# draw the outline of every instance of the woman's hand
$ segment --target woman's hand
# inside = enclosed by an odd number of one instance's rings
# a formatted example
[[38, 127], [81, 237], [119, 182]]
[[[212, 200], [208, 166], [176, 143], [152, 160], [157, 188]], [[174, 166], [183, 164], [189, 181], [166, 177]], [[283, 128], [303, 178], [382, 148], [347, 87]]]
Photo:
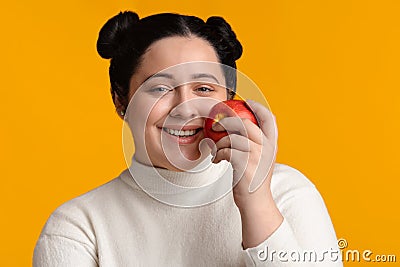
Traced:
[[258, 119], [260, 127], [258, 127], [248, 119], [243, 119], [236, 117], [229, 117], [222, 119], [219, 123], [214, 125], [213, 129], [217, 131], [227, 130], [229, 134], [218, 141], [215, 146], [216, 151], [214, 163], [224, 160], [231, 162], [233, 169], [233, 192], [234, 200], [241, 214], [242, 222], [243, 248], [257, 246], [271, 235], [279, 226], [283, 220], [283, 218], [276, 206], [271, 194], [270, 185], [276, 156], [277, 146], [277, 134], [275, 118], [271, 112], [265, 107], [259, 103], [249, 100], [246, 101]]
[[221, 120], [213, 126], [213, 130], [218, 131], [228, 131], [229, 135], [222, 138], [216, 143], [216, 154], [214, 160], [214, 164], [224, 160], [231, 162], [234, 170], [233, 184], [239, 183], [233, 189], [234, 198], [236, 205], [240, 208], [244, 208], [248, 203], [252, 203], [254, 199], [260, 200], [261, 195], [264, 195], [270, 191], [269, 187], [275, 160], [276, 150], [277, 133], [273, 115], [267, 108], [256, 102], [248, 100], [248, 104], [258, 119], [260, 128], [248, 119], [244, 119], [237, 117], [227, 117]]

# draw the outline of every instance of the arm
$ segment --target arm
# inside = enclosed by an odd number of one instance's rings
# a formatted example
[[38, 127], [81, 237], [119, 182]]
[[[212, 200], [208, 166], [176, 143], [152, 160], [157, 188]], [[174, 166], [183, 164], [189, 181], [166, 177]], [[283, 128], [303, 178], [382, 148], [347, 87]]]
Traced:
[[[214, 125], [213, 130], [226, 130], [231, 133], [216, 143], [216, 156], [213, 162], [218, 162], [223, 159], [230, 161], [234, 170], [234, 185], [233, 194], [235, 202], [240, 211], [242, 222], [242, 245], [248, 255], [247, 266], [262, 264], [270, 266], [314, 266], [310, 261], [291, 261], [271, 260], [260, 261], [256, 255], [262, 247], [278, 252], [283, 251], [280, 255], [294, 251], [301, 253], [309, 249], [322, 250], [328, 250], [337, 248], [334, 232], [324, 204], [318, 192], [314, 186], [297, 187], [291, 184], [290, 176], [285, 187], [292, 187], [282, 196], [290, 198], [278, 205], [277, 199], [273, 197], [273, 190], [271, 190], [271, 183], [277, 148], [277, 132], [275, 119], [271, 112], [259, 103], [248, 101], [249, 105], [259, 120], [259, 127], [246, 119], [235, 118], [231, 117], [222, 119], [219, 125]], [[294, 171], [290, 175], [301, 180], [309, 180]], [[324, 259], [319, 266], [332, 266], [332, 261]], [[341, 266], [341, 262], [337, 260], [335, 266]]]
[[[328, 213], [322, 198], [314, 186], [300, 173], [287, 166], [285, 171], [279, 170], [273, 178], [272, 187], [274, 193], [274, 198], [280, 211], [282, 212], [284, 219], [281, 225], [267, 238], [255, 246], [245, 249], [246, 266], [342, 266], [340, 251], [337, 246], [336, 236]], [[278, 169], [283, 168], [283, 165], [279, 165]]]
[[35, 248], [33, 260], [33, 267], [55, 267], [53, 266], [68, 267], [82, 266], [89, 267], [98, 267], [93, 250], [85, 244], [75, 240], [70, 239], [64, 236], [46, 235], [42, 235], [38, 241]]
[[90, 233], [84, 223], [85, 219], [83, 218], [73, 218], [69, 217], [58, 211], [56, 211], [51, 215], [44, 228], [35, 247], [33, 258], [33, 267], [51, 267], [55, 266], [66, 267], [77, 267], [81, 266], [90, 267], [98, 267], [97, 257], [92, 235]]

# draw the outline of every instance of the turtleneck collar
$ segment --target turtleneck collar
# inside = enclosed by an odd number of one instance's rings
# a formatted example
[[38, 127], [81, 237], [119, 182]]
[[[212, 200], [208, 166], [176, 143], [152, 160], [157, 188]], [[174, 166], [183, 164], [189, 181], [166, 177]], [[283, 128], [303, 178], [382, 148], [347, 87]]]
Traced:
[[212, 156], [208, 157], [196, 167], [188, 171], [180, 172], [145, 165], [137, 161], [133, 155], [131, 165], [123, 174], [131, 176], [124, 179], [130, 179], [129, 184], [133, 182], [142, 190], [152, 197], [166, 204], [183, 207], [198, 207], [215, 201], [227, 194], [232, 188], [232, 175], [233, 171], [230, 163], [226, 161], [222, 161], [217, 164], [211, 162]]

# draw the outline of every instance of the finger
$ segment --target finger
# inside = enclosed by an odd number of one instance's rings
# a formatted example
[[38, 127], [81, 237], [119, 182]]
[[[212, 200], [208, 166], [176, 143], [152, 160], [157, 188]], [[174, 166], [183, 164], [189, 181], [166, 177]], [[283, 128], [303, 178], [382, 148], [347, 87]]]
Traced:
[[251, 151], [251, 146], [250, 142], [252, 142], [246, 137], [236, 134], [230, 134], [226, 136], [225, 136], [219, 140], [216, 144], [217, 149], [230, 148], [238, 150], [245, 152], [247, 152]]
[[219, 131], [224, 130], [228, 131], [228, 133], [236, 133], [246, 137], [256, 143], [261, 144], [262, 142], [262, 132], [259, 127], [248, 119], [247, 118], [231, 117], [225, 117], [218, 122], [213, 125], [213, 130]]
[[218, 163], [223, 160], [225, 160], [229, 161], [232, 165], [235, 170], [235, 166], [241, 166], [240, 163], [246, 162], [248, 161], [249, 153], [247, 152], [243, 152], [235, 149], [227, 148], [222, 148], [217, 151], [213, 163]]
[[248, 187], [248, 192], [251, 193], [258, 190], [267, 179], [271, 172], [273, 172], [273, 164], [275, 163], [271, 162], [272, 163], [267, 162], [261, 165], [260, 166], [261, 163], [259, 161], [258, 169], [254, 174], [253, 178], [252, 178]]
[[268, 139], [276, 141], [278, 137], [278, 133], [276, 123], [275, 117], [270, 110], [269, 111], [266, 107], [259, 103], [251, 100], [246, 100], [246, 102], [256, 116], [259, 122], [260, 127], [263, 132], [267, 137]]
[[223, 148], [219, 150], [218, 150], [215, 157], [213, 161], [213, 163], [218, 163], [223, 160], [225, 160], [231, 163], [234, 173], [233, 177], [232, 184], [233, 187], [237, 185], [237, 184], [241, 179], [242, 178], [249, 160], [249, 157], [250, 153], [241, 151], [235, 149], [227, 148]]

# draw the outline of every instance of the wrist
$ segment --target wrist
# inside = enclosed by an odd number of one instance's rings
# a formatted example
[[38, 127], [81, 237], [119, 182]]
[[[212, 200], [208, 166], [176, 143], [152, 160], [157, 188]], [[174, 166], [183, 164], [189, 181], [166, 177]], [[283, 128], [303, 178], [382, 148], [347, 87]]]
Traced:
[[254, 247], [260, 244], [270, 236], [281, 224], [283, 220], [283, 217], [272, 198], [267, 200], [262, 203], [256, 203], [251, 205], [240, 207], [239, 210], [241, 215], [242, 229], [242, 244], [244, 249], [251, 247]]
[[270, 190], [265, 190], [265, 188], [260, 188], [256, 191], [243, 196], [235, 196], [235, 202], [241, 214], [245, 214], [262, 213], [267, 212], [272, 206], [276, 206], [275, 202], [273, 198]]

